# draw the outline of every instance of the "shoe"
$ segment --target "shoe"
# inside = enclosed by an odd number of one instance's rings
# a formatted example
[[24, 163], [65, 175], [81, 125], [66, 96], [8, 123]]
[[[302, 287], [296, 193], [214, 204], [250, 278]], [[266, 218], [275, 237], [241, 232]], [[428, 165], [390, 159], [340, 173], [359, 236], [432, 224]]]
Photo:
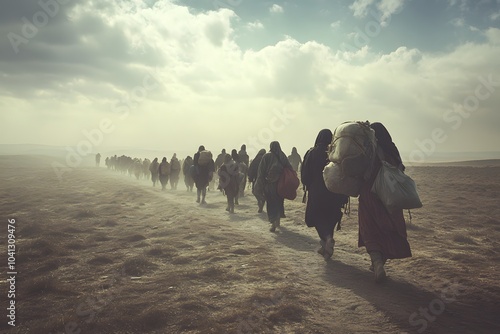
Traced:
[[320, 241], [320, 248], [317, 249], [317, 253], [323, 256], [325, 252], [325, 241], [321, 240]]
[[205, 200], [203, 200], [202, 199], [201, 204], [207, 204]]
[[335, 241], [332, 237], [328, 236], [325, 242], [324, 250], [324, 254], [323, 255], [325, 260], [329, 260], [332, 256], [334, 251], [334, 247]]
[[275, 220], [273, 223], [272, 221], [272, 225], [270, 229], [270, 232], [275, 232], [277, 227], [279, 223], [278, 224]]
[[226, 209], [226, 211], [230, 212], [228, 211], [230, 211], [230, 207], [228, 206]]
[[384, 263], [382, 254], [379, 252], [371, 252], [370, 255], [374, 271], [375, 277], [375, 282], [378, 283], [382, 283], [386, 278], [386, 273], [384, 267]]
[[[372, 262], [369, 268], [370, 271], [373, 272], [374, 272], [374, 267]], [[386, 259], [384, 259], [383, 261], [384, 267], [386, 263]]]
[[200, 203], [200, 200], [199, 197], [196, 201], [196, 203]]

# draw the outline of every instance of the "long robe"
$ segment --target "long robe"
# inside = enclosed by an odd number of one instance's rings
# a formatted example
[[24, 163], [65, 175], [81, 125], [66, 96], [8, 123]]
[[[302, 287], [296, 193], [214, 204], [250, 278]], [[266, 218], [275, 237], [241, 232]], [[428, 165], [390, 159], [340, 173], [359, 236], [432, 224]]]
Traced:
[[308, 227], [315, 227], [321, 239], [326, 240], [326, 236], [333, 236], [334, 227], [341, 221], [342, 213], [341, 208], [348, 200], [347, 196], [330, 192], [326, 187], [323, 177], [323, 170], [328, 162], [327, 150], [327, 146], [331, 141], [331, 130], [322, 130], [318, 136], [315, 146], [306, 152], [301, 170], [301, 179], [308, 192], [308, 197], [305, 215], [305, 221]]
[[[361, 189], [359, 197], [358, 219], [359, 223], [358, 247], [366, 247], [367, 252], [380, 252], [387, 259], [392, 259], [412, 257], [410, 246], [407, 240], [406, 225], [402, 209], [390, 214], [375, 194], [371, 192], [371, 188], [381, 166], [380, 160], [376, 158], [370, 178], [364, 184]], [[377, 134], [378, 127], [376, 130], [379, 148], [382, 149], [386, 161], [396, 166], [400, 166], [404, 170], [399, 153], [391, 138], [383, 127], [382, 135]]]
[[257, 179], [255, 185], [255, 189], [254, 194], [258, 200], [266, 200], [266, 209], [269, 222], [279, 221], [284, 212], [284, 198], [278, 195], [277, 190], [278, 181], [284, 167], [291, 167], [286, 155], [282, 151], [278, 142], [272, 142], [270, 146], [270, 151], [264, 155], [259, 165]]

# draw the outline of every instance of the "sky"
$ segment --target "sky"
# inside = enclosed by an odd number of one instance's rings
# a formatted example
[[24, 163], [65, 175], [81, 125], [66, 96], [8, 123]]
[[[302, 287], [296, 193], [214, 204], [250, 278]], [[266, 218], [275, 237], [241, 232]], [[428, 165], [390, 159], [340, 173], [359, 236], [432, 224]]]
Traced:
[[277, 139], [288, 154], [294, 145], [302, 155], [313, 144], [319, 131], [324, 128], [334, 129], [344, 121], [381, 122], [386, 125], [405, 160], [422, 162], [445, 152], [500, 152], [500, 0], [328, 0], [290, 1], [227, 0], [24, 0], [2, 2], [0, 13], [0, 144], [34, 144], [62, 146], [83, 154], [115, 148], [137, 148], [194, 153], [201, 144], [214, 153], [247, 145], [250, 155]]

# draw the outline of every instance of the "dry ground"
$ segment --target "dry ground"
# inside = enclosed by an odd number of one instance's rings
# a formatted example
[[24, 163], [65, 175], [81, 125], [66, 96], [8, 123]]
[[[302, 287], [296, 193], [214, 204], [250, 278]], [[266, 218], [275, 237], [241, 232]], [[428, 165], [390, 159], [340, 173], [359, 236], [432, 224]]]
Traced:
[[195, 204], [195, 195], [184, 190], [162, 192], [145, 180], [139, 180], [101, 168], [81, 168], [64, 175], [60, 183], [50, 165], [51, 159], [40, 157], [0, 156], [0, 217], [3, 221], [0, 244], [5, 278], [7, 271], [7, 219], [16, 218], [17, 275], [16, 290], [16, 328], [8, 327], [6, 317], [7, 281], [3, 278], [0, 284], [2, 317], [0, 331], [7, 333], [500, 333], [500, 293], [500, 237], [500, 167], [492, 165], [412, 167], [407, 172], [416, 180], [425, 208], [413, 211], [413, 222], [407, 226], [414, 258], [390, 261], [387, 265], [389, 280], [381, 286], [375, 284], [369, 271], [369, 260], [363, 249], [357, 249], [357, 200], [352, 201], [351, 216], [344, 219], [342, 231], [336, 232], [336, 246], [333, 261], [325, 262], [315, 251], [318, 245], [316, 233], [303, 224], [304, 206], [300, 200], [285, 202], [287, 217], [278, 233], [269, 233], [265, 214], [257, 214], [255, 199], [250, 196], [241, 199], [234, 215], [225, 212], [225, 198], [218, 192], [208, 192], [206, 207]]

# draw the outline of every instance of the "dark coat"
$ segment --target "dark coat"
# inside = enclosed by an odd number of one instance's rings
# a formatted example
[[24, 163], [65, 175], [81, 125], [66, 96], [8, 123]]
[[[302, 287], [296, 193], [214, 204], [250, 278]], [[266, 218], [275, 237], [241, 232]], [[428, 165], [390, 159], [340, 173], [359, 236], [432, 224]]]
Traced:
[[342, 216], [341, 208], [348, 200], [347, 196], [330, 192], [326, 187], [323, 177], [323, 168], [328, 164], [327, 146], [331, 143], [332, 135], [330, 130], [324, 129], [318, 135], [314, 147], [308, 150], [304, 157], [303, 165], [301, 169], [301, 180], [308, 192], [308, 197], [305, 218], [306, 225], [312, 228], [321, 224], [335, 225], [341, 220]]
[[213, 176], [213, 172], [215, 171], [215, 163], [213, 159], [206, 165], [202, 166], [199, 165], [198, 162], [200, 156], [200, 152], [194, 153], [193, 162], [196, 169], [196, 173], [194, 177], [195, 184], [197, 189], [202, 189], [208, 186]]

